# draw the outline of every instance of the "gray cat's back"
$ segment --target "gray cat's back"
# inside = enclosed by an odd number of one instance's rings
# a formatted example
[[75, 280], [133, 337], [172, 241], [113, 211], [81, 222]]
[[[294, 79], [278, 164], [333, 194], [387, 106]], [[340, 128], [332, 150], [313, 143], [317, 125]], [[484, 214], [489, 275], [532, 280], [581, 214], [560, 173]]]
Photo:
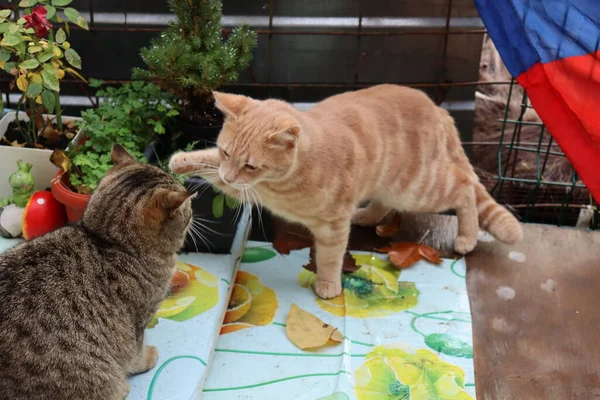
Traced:
[[[110, 299], [116, 288], [113, 281], [119, 277], [110, 267], [113, 258], [118, 257], [114, 250], [100, 247], [79, 227], [66, 227], [34, 241], [22, 244], [0, 256], [0, 383], [0, 398], [29, 398], [35, 393], [61, 393], [71, 399], [69, 385], [76, 385], [72, 390], [72, 395], [76, 397], [83, 386], [88, 385], [93, 391], [94, 381], [106, 380], [107, 386], [119, 365], [114, 350], [130, 353], [134, 353], [133, 345], [111, 350], [111, 342], [126, 343], [128, 333], [132, 344], [135, 338], [132, 323], [130, 329], [123, 329], [125, 324], [123, 305]], [[13, 384], [24, 376], [28, 376], [28, 387]], [[126, 337], [115, 340], [115, 335]]]

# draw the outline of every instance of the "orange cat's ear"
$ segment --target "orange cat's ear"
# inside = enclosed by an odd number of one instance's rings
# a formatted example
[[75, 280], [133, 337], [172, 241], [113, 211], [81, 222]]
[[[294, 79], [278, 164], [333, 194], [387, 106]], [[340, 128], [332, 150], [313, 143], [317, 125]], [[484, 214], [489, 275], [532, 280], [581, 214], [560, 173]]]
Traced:
[[251, 98], [244, 96], [225, 93], [214, 91], [213, 95], [215, 99], [215, 104], [216, 108], [220, 110], [226, 117], [232, 118], [236, 118], [244, 109], [247, 106], [252, 102]]
[[277, 146], [282, 146], [286, 148], [292, 148], [295, 146], [298, 136], [300, 132], [300, 125], [295, 125], [283, 130], [270, 135], [269, 138], [269, 142]]
[[133, 163], [137, 162], [134, 157], [130, 155], [124, 147], [119, 144], [114, 144], [111, 153], [111, 158], [112, 162], [116, 165], [122, 164]]

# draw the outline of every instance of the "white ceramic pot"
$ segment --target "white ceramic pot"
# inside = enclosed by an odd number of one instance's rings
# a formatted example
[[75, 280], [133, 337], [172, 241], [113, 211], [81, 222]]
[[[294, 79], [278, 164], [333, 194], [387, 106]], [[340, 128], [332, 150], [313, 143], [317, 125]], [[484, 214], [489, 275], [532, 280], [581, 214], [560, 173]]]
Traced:
[[[51, 163], [49, 159], [53, 151], [51, 150], [32, 148], [24, 148], [8, 146], [0, 146], [0, 198], [4, 198], [12, 195], [12, 189], [8, 182], [10, 175], [17, 170], [17, 161], [20, 160], [32, 164], [32, 174], [35, 179], [35, 190], [43, 190], [51, 187], [51, 181], [57, 174], [58, 168]], [[0, 139], [4, 136], [10, 123], [16, 120], [16, 112], [8, 112], [0, 121]], [[63, 122], [76, 121], [82, 120], [78, 117], [62, 116]], [[19, 112], [19, 119], [23, 121], [29, 121], [28, 116], [23, 112]], [[79, 131], [73, 140], [76, 141], [82, 133]], [[53, 115], [44, 115], [44, 117], [56, 117]]]

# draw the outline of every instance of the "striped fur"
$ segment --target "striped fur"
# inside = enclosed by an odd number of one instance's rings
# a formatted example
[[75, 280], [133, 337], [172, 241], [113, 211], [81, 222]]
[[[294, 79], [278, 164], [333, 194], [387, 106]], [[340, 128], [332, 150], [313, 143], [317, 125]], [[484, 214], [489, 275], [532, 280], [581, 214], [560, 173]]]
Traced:
[[144, 329], [155, 313], [166, 293], [176, 262], [176, 252], [182, 247], [192, 214], [188, 192], [165, 173], [157, 168], [138, 164], [119, 146], [113, 153], [113, 159], [117, 164], [102, 181], [92, 198], [80, 224], [65, 227], [15, 247], [0, 256], [0, 399], [23, 400], [68, 399], [123, 400], [129, 391], [127, 376], [147, 371], [153, 367], [158, 355], [156, 347], [144, 345]]
[[[318, 269], [316, 291], [319, 296], [326, 298], [337, 296], [341, 291], [341, 266], [351, 224], [375, 225], [394, 209], [403, 212], [438, 212], [455, 209], [458, 217], [459, 233], [455, 243], [455, 250], [465, 255], [475, 247], [480, 223], [500, 240], [511, 243], [521, 239], [521, 227], [515, 218], [486, 194], [463, 151], [453, 119], [446, 111], [438, 107], [421, 91], [394, 85], [382, 85], [330, 97], [304, 113], [284, 102], [275, 100], [258, 101], [245, 97], [215, 92], [216, 103], [226, 116], [225, 124], [217, 142], [218, 148], [174, 155], [169, 165], [174, 172], [185, 172], [204, 176], [224, 191], [239, 198], [253, 197], [241, 194], [250, 192], [273, 212], [289, 220], [303, 224], [311, 230], [315, 238]], [[371, 201], [366, 208], [356, 209], [357, 205], [366, 200]]]

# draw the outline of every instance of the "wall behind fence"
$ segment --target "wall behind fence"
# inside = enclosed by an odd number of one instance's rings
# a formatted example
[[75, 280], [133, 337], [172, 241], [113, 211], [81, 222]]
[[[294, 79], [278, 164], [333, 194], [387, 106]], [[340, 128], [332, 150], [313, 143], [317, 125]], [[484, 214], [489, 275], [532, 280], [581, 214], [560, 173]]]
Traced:
[[[312, 103], [337, 93], [383, 82], [409, 84], [423, 89], [433, 98], [451, 111], [465, 140], [471, 140], [475, 91], [481, 48], [483, 27], [471, 0], [268, 0], [258, 1], [224, 0], [224, 28], [246, 22], [259, 33], [258, 45], [252, 64], [242, 75], [239, 82], [223, 89], [260, 98], [277, 97], [296, 103]], [[84, 76], [98, 78], [117, 83], [129, 80], [132, 67], [143, 66], [138, 51], [161, 32], [172, 18], [165, 0], [73, 0], [73, 6], [84, 13], [90, 23], [90, 32], [72, 29], [71, 44], [82, 56]], [[80, 83], [66, 79], [63, 86], [63, 101], [68, 113], [75, 113], [91, 104], [88, 98], [95, 92]], [[7, 92], [7, 75], [1, 79], [3, 93]]]

